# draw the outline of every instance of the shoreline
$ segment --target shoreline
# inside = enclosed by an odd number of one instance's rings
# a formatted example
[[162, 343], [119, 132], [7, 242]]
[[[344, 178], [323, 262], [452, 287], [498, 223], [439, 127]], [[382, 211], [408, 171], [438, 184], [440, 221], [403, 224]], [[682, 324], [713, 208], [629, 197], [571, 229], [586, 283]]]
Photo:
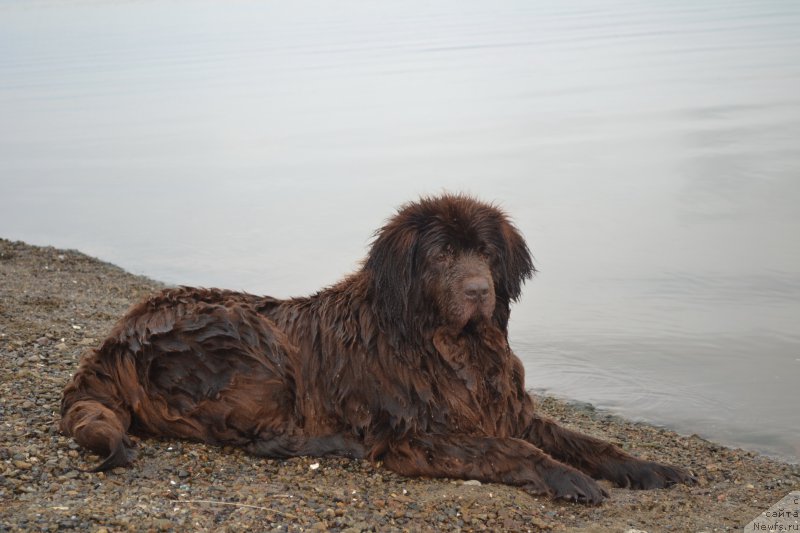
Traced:
[[162, 284], [77, 252], [0, 239], [0, 464], [0, 531], [69, 528], [92, 531], [240, 530], [244, 528], [272, 531], [527, 531], [662, 531], [669, 525], [676, 531], [737, 531], [792, 490], [800, 490], [800, 468], [789, 463], [622, 418], [580, 402], [537, 396], [538, 409], [568, 427], [615, 442], [637, 456], [692, 469], [699, 484], [645, 492], [617, 489], [603, 482], [611, 497], [596, 508], [535, 497], [515, 487], [438, 479], [403, 478], [375, 464], [334, 458], [273, 460], [248, 456], [238, 450], [222, 449], [197, 443], [149, 439], [139, 441], [139, 459], [130, 467], [103, 474], [81, 472], [98, 459], [57, 432], [60, 395], [83, 351], [103, 338], [128, 306]]

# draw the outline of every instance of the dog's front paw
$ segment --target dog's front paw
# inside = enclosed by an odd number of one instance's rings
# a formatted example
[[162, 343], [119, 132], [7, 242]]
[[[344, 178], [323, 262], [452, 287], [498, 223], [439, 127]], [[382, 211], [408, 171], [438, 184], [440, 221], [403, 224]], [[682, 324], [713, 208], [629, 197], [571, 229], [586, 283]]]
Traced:
[[586, 504], [600, 504], [609, 495], [594, 479], [575, 469], [565, 466], [555, 466], [546, 469], [542, 474], [542, 478], [547, 487], [548, 493], [554, 498]]
[[690, 485], [695, 484], [697, 480], [689, 473], [683, 469], [650, 461], [646, 461], [634, 458], [627, 458], [614, 461], [608, 461], [601, 465], [599, 471], [599, 477], [611, 481], [619, 487], [648, 490], [668, 487], [679, 483]]

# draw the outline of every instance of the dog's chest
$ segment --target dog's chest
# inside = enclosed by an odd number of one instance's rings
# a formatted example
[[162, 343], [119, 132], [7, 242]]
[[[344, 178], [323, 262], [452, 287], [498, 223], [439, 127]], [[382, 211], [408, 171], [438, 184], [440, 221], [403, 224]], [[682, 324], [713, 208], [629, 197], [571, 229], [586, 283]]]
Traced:
[[468, 339], [446, 339], [438, 338], [435, 343], [440, 356], [433, 380], [436, 386], [431, 413], [433, 424], [445, 425], [447, 430], [465, 433], [498, 436], [507, 436], [509, 429], [509, 406], [513, 405], [518, 392], [509, 362], [509, 354], [505, 346], [494, 347]]

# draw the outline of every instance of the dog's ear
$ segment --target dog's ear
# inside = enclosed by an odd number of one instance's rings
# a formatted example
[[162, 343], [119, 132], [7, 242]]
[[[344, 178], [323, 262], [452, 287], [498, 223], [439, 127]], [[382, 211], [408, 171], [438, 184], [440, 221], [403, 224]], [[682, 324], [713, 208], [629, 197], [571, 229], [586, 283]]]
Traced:
[[500, 288], [508, 301], [516, 301], [521, 294], [522, 286], [526, 280], [531, 278], [536, 271], [529, 248], [522, 236], [510, 221], [504, 220], [501, 227], [504, 251], [500, 256], [499, 270], [502, 276]]
[[413, 322], [410, 314], [411, 300], [414, 296], [418, 244], [419, 236], [417, 231], [406, 226], [400, 220], [396, 219], [385, 226], [377, 233], [364, 266], [369, 278], [371, 304], [379, 325], [383, 331], [397, 332], [404, 337], [407, 333], [406, 328]]

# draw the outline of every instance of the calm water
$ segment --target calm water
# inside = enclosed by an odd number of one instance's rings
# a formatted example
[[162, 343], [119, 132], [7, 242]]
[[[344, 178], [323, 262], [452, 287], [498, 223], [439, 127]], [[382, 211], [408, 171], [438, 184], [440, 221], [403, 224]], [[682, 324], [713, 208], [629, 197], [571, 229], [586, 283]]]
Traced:
[[0, 4], [0, 236], [77, 249], [166, 282], [228, 287], [283, 296], [307, 293], [356, 268], [372, 233], [401, 202], [440, 190], [467, 191], [505, 206], [528, 239], [542, 274], [529, 284], [512, 318], [512, 344], [525, 362], [530, 386], [599, 405], [631, 417], [794, 459], [800, 454], [800, 240], [800, 4], [796, 0], [480, 2], [135, 2], [6, 0]]

